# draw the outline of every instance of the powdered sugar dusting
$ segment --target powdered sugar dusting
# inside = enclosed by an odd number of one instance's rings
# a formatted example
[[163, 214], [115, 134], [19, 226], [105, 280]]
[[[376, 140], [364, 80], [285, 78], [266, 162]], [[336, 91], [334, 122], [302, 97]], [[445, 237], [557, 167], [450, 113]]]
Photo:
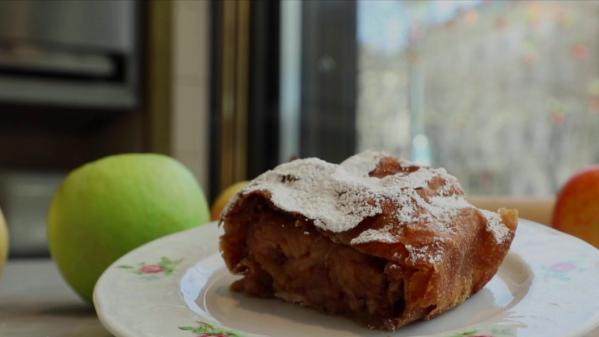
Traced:
[[507, 227], [502, 221], [501, 217], [497, 213], [485, 210], [481, 210], [481, 211], [487, 220], [487, 224], [486, 229], [492, 234], [495, 239], [496, 243], [502, 243], [508, 238], [510, 231]]
[[408, 193], [402, 193], [395, 196], [393, 200], [398, 206], [395, 216], [397, 220], [401, 223], [408, 223], [414, 221], [418, 215], [417, 211], [413, 205], [414, 204], [413, 199]]
[[346, 170], [350, 172], [358, 175], [362, 175], [367, 174], [375, 169], [380, 159], [389, 155], [384, 152], [369, 150], [365, 151], [350, 157], [341, 163], [342, 166], [346, 168]]
[[409, 255], [409, 261], [413, 263], [424, 262], [431, 264], [441, 263], [443, 259], [444, 254], [444, 250], [442, 245], [437, 240], [433, 244], [429, 245], [420, 246], [408, 245], [404, 245]]
[[439, 196], [435, 196], [430, 199], [430, 204], [438, 208], [445, 209], [461, 209], [465, 208], [474, 207], [462, 196], [451, 196], [447, 197]]
[[380, 196], [368, 187], [368, 172], [358, 172], [355, 166], [351, 173], [342, 165], [336, 165], [328, 163], [316, 158], [308, 158], [283, 164], [272, 170], [266, 172], [251, 182], [242, 194], [252, 193], [252, 191], [265, 190], [270, 192], [272, 203], [279, 208], [289, 212], [296, 212], [312, 220], [317, 227], [334, 232], [346, 231], [356, 226], [364, 219], [381, 213]]
[[398, 242], [396, 236], [391, 233], [392, 225], [388, 225], [380, 229], [368, 229], [360, 233], [358, 236], [351, 240], [350, 244], [354, 245], [359, 244], [370, 242], [394, 243]]
[[[387, 182], [387, 185], [391, 186], [395, 184], [398, 184], [415, 189], [427, 188], [429, 182], [436, 176], [442, 175], [444, 170], [425, 167], [421, 167], [421, 168], [409, 174], [397, 174], [392, 176], [388, 176], [389, 178]], [[388, 177], [382, 178], [384, 179]]]
[[[372, 177], [368, 174], [375, 169], [382, 158], [390, 156], [382, 152], [367, 151], [349, 158], [339, 165], [331, 164], [316, 158], [301, 159], [280, 165], [274, 169], [266, 172], [255, 179], [239, 194], [246, 195], [255, 191], [268, 191], [273, 204], [284, 211], [297, 213], [313, 221], [315, 226], [328, 231], [338, 233], [353, 229], [365, 219], [382, 213], [384, 204], [390, 202], [397, 206], [393, 215], [400, 224], [391, 224], [397, 226], [415, 223], [425, 223], [429, 226], [437, 226], [436, 231], [451, 231], [450, 220], [463, 208], [472, 207], [463, 197], [463, 193], [456, 179], [441, 168], [437, 169], [401, 161], [399, 165], [415, 167], [415, 169], [381, 177]], [[368, 229], [359, 234], [351, 243], [358, 244], [372, 241], [389, 243], [395, 242], [388, 226], [376, 230]], [[435, 187], [430, 185], [434, 179]], [[443, 184], [438, 187], [440, 180]]]

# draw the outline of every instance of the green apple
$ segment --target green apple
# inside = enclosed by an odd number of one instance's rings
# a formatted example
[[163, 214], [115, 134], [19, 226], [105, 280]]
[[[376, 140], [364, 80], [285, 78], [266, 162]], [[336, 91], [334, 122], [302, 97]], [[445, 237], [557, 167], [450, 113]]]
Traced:
[[50, 207], [48, 219], [48, 234], [51, 253], [65, 279], [81, 297], [91, 302], [94, 285], [104, 270], [117, 259], [134, 248], [159, 237], [209, 222], [210, 215], [204, 195], [194, 176], [179, 162], [169, 157], [155, 154], [125, 154], [107, 157], [87, 164], [70, 173], [54, 196]]
[[9, 245], [8, 237], [8, 233], [7, 226], [2, 212], [0, 209], [0, 275], [3, 269], [7, 258]]

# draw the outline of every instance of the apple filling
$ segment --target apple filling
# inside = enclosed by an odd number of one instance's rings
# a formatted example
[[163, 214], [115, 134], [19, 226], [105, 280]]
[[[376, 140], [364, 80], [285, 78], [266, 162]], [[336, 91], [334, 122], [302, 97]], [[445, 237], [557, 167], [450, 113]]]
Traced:
[[351, 248], [333, 242], [318, 232], [310, 223], [272, 209], [265, 211], [261, 210], [270, 206], [259, 203], [255, 205], [254, 212], [245, 213], [244, 219], [230, 219], [225, 226], [238, 228], [226, 228], [227, 233], [222, 241], [224, 245], [237, 245], [236, 249], [223, 249], [225, 253], [241, 249], [248, 253], [231, 268], [235, 272], [245, 276], [231, 286], [233, 290], [261, 297], [277, 297], [289, 302], [314, 308], [327, 313], [346, 315], [362, 321], [382, 320], [399, 315], [404, 308], [402, 281], [391, 281], [385, 271], [388, 262], [379, 258], [363, 254]]

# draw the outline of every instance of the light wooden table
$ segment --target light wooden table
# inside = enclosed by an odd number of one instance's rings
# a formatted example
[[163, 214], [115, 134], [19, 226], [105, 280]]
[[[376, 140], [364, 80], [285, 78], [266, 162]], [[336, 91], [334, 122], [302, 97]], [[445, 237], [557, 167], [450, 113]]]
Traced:
[[[109, 333], [102, 327], [91, 307], [86, 304], [66, 285], [52, 261], [45, 259], [41, 260], [16, 260], [9, 263], [0, 280], [0, 337], [112, 337]], [[599, 329], [598, 329], [585, 337], [599, 337]]]

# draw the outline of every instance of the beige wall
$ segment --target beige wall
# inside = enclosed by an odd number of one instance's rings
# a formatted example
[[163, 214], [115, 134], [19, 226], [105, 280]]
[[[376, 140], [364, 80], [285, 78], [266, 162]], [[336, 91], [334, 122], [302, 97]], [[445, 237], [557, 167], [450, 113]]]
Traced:
[[208, 162], [209, 158], [209, 73], [210, 39], [209, 32], [210, 28], [209, 1], [195, 0], [178, 0], [173, 3], [172, 38], [173, 44], [172, 67], [172, 118], [171, 147], [172, 155], [186, 165], [196, 176], [205, 192], [208, 190], [209, 168]]

